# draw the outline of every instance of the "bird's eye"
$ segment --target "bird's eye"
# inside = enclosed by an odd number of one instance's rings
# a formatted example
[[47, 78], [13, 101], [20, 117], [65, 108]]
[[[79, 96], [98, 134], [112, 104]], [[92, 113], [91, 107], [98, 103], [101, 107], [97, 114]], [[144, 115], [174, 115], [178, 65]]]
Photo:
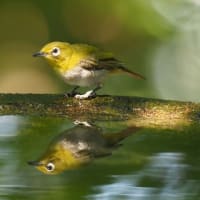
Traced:
[[56, 56], [60, 55], [60, 49], [58, 47], [54, 47], [52, 50], [51, 54], [56, 57]]
[[53, 163], [49, 163], [46, 165], [46, 169], [50, 172], [54, 170], [55, 169], [55, 165]]

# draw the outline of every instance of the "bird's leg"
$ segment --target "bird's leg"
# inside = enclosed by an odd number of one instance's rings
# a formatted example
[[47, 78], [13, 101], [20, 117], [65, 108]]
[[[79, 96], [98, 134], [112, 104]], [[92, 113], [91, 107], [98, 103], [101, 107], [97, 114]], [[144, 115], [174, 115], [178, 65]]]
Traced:
[[80, 87], [79, 86], [75, 86], [69, 93], [65, 94], [66, 97], [73, 97], [77, 95], [77, 94], [76, 90]]
[[80, 99], [87, 99], [96, 97], [96, 91], [102, 88], [101, 87], [99, 84], [97, 87], [92, 90], [88, 91], [85, 93], [81, 95], [80, 94], [76, 94], [75, 97], [75, 98]]
[[78, 93], [76, 92], [79, 87], [80, 86], [75, 86], [70, 93], [71, 93], [72, 96], [74, 96]]
[[102, 87], [103, 86], [99, 85], [97, 87], [93, 89], [93, 93], [97, 94], [96, 93], [96, 91], [102, 88]]

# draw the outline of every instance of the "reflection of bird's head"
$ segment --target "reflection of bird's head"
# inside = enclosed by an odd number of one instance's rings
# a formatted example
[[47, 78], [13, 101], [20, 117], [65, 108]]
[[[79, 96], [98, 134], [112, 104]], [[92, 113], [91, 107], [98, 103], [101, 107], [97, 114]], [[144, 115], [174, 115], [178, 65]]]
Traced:
[[65, 146], [64, 147], [62, 143], [63, 142], [59, 143], [54, 146], [50, 147], [44, 155], [37, 161], [30, 161], [27, 163], [34, 166], [40, 171], [41, 171], [46, 174], [57, 174], [65, 170], [69, 169], [73, 169], [77, 167], [83, 163], [81, 162], [86, 162], [86, 157], [76, 157], [74, 153], [69, 149], [68, 150]]
[[36, 161], [29, 161], [28, 164], [35, 166], [39, 170], [46, 174], [57, 174], [65, 170], [73, 169], [78, 167], [85, 163], [87, 163], [93, 159], [95, 152], [93, 148], [98, 148], [99, 141], [101, 146], [102, 139], [103, 139], [99, 133], [96, 128], [83, 126], [84, 125], [78, 125], [64, 132], [59, 135], [52, 141], [44, 154]]

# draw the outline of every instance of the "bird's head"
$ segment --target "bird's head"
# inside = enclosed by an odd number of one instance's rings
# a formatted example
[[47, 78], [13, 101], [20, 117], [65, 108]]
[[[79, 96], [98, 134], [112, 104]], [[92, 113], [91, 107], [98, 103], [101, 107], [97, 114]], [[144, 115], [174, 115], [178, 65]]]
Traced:
[[63, 63], [67, 63], [67, 61], [71, 56], [73, 52], [73, 49], [69, 43], [63, 42], [52, 42], [43, 46], [41, 50], [40, 51], [33, 54], [34, 57], [44, 57], [52, 66], [57, 68], [59, 69], [64, 67]]
[[57, 168], [55, 160], [53, 161], [44, 160], [42, 161], [28, 161], [28, 164], [34, 166], [40, 171], [46, 174], [53, 174], [51, 175], [59, 173], [59, 172], [63, 170], [60, 170]]

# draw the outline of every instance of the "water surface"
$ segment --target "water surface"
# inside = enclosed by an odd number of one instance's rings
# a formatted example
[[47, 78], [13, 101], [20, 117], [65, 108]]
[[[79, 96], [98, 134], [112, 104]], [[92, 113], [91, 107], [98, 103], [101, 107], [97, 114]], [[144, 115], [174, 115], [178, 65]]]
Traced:
[[0, 116], [0, 199], [71, 199], [83, 199], [96, 200], [100, 199], [111, 200], [117, 199], [138, 200], [153, 200], [198, 199], [200, 194], [200, 149], [199, 145], [200, 141], [199, 129], [198, 125], [192, 128], [185, 128], [179, 131], [171, 130], [160, 130], [156, 128], [148, 129], [144, 128], [134, 129], [128, 128], [125, 122], [121, 121], [99, 121], [90, 123], [101, 131], [105, 136], [115, 133], [120, 133], [127, 129], [130, 132], [117, 148], [113, 148], [111, 154], [92, 159], [89, 163], [78, 168], [68, 170], [56, 175], [47, 175], [38, 170], [34, 167], [27, 164], [27, 161], [38, 159], [48, 148], [51, 143], [63, 132], [74, 129], [77, 125], [67, 118], [57, 117]]

